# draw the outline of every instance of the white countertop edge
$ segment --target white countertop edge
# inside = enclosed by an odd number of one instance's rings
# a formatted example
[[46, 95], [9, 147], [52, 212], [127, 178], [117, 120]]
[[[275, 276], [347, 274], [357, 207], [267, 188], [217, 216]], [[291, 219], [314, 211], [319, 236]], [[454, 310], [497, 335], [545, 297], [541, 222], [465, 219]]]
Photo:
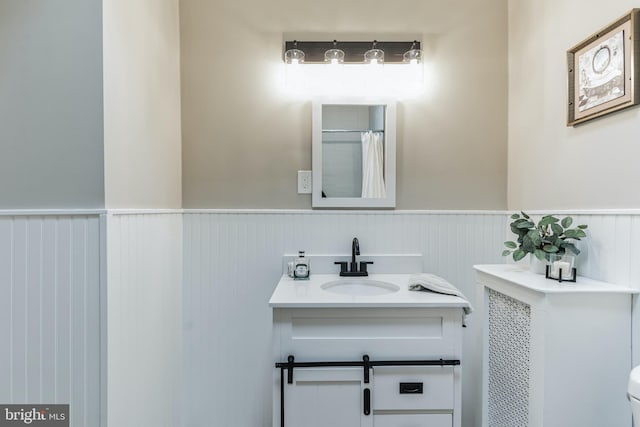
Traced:
[[[311, 276], [311, 280], [294, 280], [286, 275], [282, 275], [269, 301], [269, 307], [274, 308], [463, 308], [471, 306], [470, 302], [457, 296], [421, 291], [409, 291], [408, 286], [408, 280], [411, 274], [371, 274], [367, 279], [386, 281], [395, 284], [401, 288], [397, 292], [390, 294], [366, 296], [356, 296], [331, 293], [320, 288], [323, 283], [341, 278], [336, 274], [318, 274]], [[300, 292], [301, 288], [305, 292]]]
[[302, 302], [298, 303], [275, 303], [269, 302], [269, 306], [272, 308], [354, 308], [462, 308], [469, 307], [469, 303], [462, 300], [459, 302], [444, 303], [440, 302], [421, 303], [413, 302], [346, 302], [342, 303], [338, 302], [314, 303], [306, 303]]
[[491, 265], [474, 265], [473, 268], [477, 271], [515, 284], [537, 292], [549, 294], [578, 293], [610, 293], [639, 294], [640, 290], [626, 286], [614, 284], [596, 280], [578, 275], [576, 283], [566, 281], [561, 283], [555, 280], [547, 279], [543, 275], [531, 273], [526, 266], [515, 264], [493, 264]]

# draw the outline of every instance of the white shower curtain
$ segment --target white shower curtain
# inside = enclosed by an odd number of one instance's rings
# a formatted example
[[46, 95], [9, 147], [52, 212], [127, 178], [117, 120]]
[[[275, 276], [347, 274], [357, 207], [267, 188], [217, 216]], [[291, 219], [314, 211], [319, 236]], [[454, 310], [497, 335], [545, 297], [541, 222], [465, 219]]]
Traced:
[[383, 135], [379, 132], [368, 131], [361, 134], [362, 150], [362, 170], [363, 174], [362, 185], [362, 198], [382, 198], [386, 197], [386, 191], [384, 179], [384, 164]]

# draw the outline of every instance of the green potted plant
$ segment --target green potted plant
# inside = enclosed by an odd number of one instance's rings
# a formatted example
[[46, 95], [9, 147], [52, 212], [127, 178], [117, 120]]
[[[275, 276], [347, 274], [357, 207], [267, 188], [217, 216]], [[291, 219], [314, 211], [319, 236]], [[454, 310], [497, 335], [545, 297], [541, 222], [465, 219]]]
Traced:
[[505, 256], [512, 255], [513, 260], [517, 262], [525, 257], [528, 252], [543, 262], [548, 259], [549, 254], [555, 254], [564, 255], [567, 250], [576, 255], [580, 253], [579, 249], [575, 246], [575, 242], [586, 236], [587, 225], [579, 225], [574, 228], [570, 228], [573, 223], [572, 217], [568, 216], [560, 219], [552, 215], [544, 215], [537, 224], [525, 212], [512, 214], [511, 218], [510, 229], [517, 237], [516, 241], [509, 241], [503, 242], [506, 248], [501, 255]]

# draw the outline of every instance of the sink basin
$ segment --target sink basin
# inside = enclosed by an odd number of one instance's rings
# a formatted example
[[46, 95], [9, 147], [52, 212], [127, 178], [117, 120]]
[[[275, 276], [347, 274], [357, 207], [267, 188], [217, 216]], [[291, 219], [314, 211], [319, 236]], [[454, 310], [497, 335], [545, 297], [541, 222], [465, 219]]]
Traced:
[[388, 294], [396, 292], [400, 289], [397, 285], [387, 282], [361, 278], [346, 278], [328, 282], [321, 285], [322, 289], [332, 293], [356, 296], [372, 296]]

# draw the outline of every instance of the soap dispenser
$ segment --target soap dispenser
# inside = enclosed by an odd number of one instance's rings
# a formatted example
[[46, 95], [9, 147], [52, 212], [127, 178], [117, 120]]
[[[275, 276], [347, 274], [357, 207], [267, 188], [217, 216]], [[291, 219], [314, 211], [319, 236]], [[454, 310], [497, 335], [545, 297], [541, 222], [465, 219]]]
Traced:
[[309, 279], [310, 273], [310, 267], [309, 258], [305, 256], [305, 251], [299, 251], [298, 256], [294, 261], [294, 268], [293, 275], [294, 279]]

